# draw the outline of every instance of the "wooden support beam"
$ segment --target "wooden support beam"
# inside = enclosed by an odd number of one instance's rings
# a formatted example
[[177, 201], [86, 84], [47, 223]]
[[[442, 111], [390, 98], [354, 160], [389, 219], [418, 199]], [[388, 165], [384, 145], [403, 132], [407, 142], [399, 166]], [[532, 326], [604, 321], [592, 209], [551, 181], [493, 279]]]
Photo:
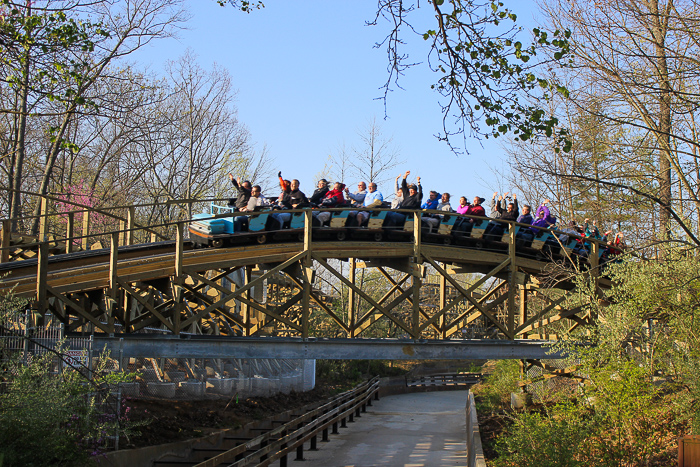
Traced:
[[[348, 335], [349, 338], [355, 337], [356, 318], [355, 301], [356, 296], [354, 290], [350, 289], [348, 295], [347, 320], [349, 324], [349, 329], [350, 331]], [[356, 275], [355, 258], [349, 258], [349, 280], [354, 286], [356, 283]]]
[[36, 288], [37, 314], [43, 317], [47, 309], [47, 293], [48, 283], [47, 279], [48, 275], [48, 244], [42, 241], [38, 247], [37, 269]]
[[516, 229], [514, 224], [509, 224], [509, 231], [508, 235], [509, 239], [509, 255], [510, 261], [508, 279], [508, 295], [507, 310], [506, 310], [508, 334], [513, 339], [515, 335], [515, 316], [516, 312], [515, 307], [515, 300], [518, 287], [516, 280], [516, 276], [518, 271], [516, 249]]
[[183, 292], [182, 288], [185, 278], [183, 271], [184, 252], [184, 226], [181, 222], [176, 225], [176, 248], [175, 255], [174, 276], [172, 280], [173, 296], [174, 300], [173, 321], [173, 332], [178, 335], [181, 331], [181, 316], [183, 312]]
[[304, 278], [302, 304], [302, 338], [309, 338], [309, 324], [311, 311], [310, 306], [311, 284], [313, 272], [311, 268], [312, 264], [312, 219], [311, 210], [304, 210], [304, 251], [305, 255], [301, 261], [302, 273]]
[[417, 211], [413, 213], [414, 221], [413, 229], [414, 231], [414, 255], [412, 281], [412, 295], [413, 299], [412, 308], [412, 335], [415, 339], [419, 338], [421, 332], [420, 325], [420, 297], [421, 283], [420, 266], [422, 262], [421, 253], [421, 212]]
[[[312, 289], [310, 293], [310, 298], [330, 316], [346, 333], [349, 333], [349, 326], [328, 307], [316, 294]], [[288, 274], [288, 276], [295, 284], [299, 289], [303, 289], [303, 282], [296, 278], [295, 276]]]
[[[481, 305], [477, 300], [473, 298], [470, 291], [476, 288], [473, 284], [469, 289], [466, 289], [453, 278], [438, 264], [430, 257], [427, 255], [423, 255], [426, 260], [442, 275], [459, 291], [461, 295], [474, 305], [480, 312], [497, 326], [509, 339], [513, 339], [514, 335], [493, 315], [484, 308]], [[510, 259], [505, 262], [508, 263]]]
[[2, 219], [2, 227], [0, 245], [2, 249], [0, 253], [0, 262], [5, 263], [10, 261], [11, 234], [12, 222], [10, 219]]
[[[264, 274], [242, 287], [237, 289], [236, 290], [213, 303], [204, 311], [208, 312], [213, 311], [223, 304], [242, 295], [242, 293], [259, 284], [263, 284], [264, 280], [295, 262], [296, 262], [305, 257], [306, 252], [302, 252], [293, 256], [289, 259], [275, 267], [269, 270]], [[193, 322], [193, 318], [189, 318], [182, 326], [185, 327]]]
[[[439, 292], [439, 300], [438, 304], [439, 310], [445, 309], [447, 296], [446, 295], [446, 286], [447, 282], [446, 278], [442, 275], [440, 275], [439, 284], [440, 289]], [[438, 327], [440, 330], [440, 337], [445, 340], [446, 336], [445, 316], [443, 312], [439, 317], [438, 323]], [[442, 267], [445, 268], [445, 263], [442, 263]]]
[[412, 336], [413, 331], [407, 326], [395, 317], [386, 309], [380, 305], [371, 297], [353, 284], [341, 274], [336, 271], [322, 258], [314, 255], [314, 259], [346, 285], [352, 289], [361, 297], [394, 322], [398, 326]]
[[[563, 295], [557, 299], [553, 301], [550, 300], [550, 304], [546, 307], [531, 317], [516, 329], [515, 333], [518, 335], [522, 333], [533, 323], [539, 320], [552, 310], [556, 308], [563, 302], [567, 299], [566, 295]], [[549, 300], [547, 296], [541, 295], [545, 299]]]
[[88, 250], [88, 239], [90, 228], [90, 221], [89, 210], [83, 211], [81, 242], [81, 247], [83, 251]]
[[71, 253], [72, 251], [73, 240], [75, 225], [75, 212], [71, 211], [67, 213], [66, 233], [65, 248], [65, 253]]
[[108, 326], [106, 326], [98, 319], [89, 312], [85, 310], [78, 304], [71, 299], [58, 292], [51, 287], [47, 285], [46, 288], [47, 293], [50, 294], [61, 301], [67, 306], [76, 312], [78, 316], [82, 317], [104, 332], [109, 334], [111, 332]]
[[577, 314], [582, 311], [582, 307], [577, 307], [573, 309], [561, 312], [559, 314], [549, 318], [543, 319], [539, 322], [535, 322], [522, 329], [520, 332], [529, 332], [539, 328], [543, 328], [549, 325], [559, 321], [563, 319], [570, 319]]
[[[400, 287], [412, 276], [406, 273], [400, 281], [396, 282], [391, 278], [387, 276], [393, 285], [391, 289], [382, 296], [378, 302], [381, 305], [397, 291], [401, 291], [403, 294], [404, 290]], [[368, 311], [359, 319], [357, 323], [358, 325], [363, 322], [372, 314], [377, 310], [373, 307]], [[406, 300], [412, 294], [408, 294], [404, 296]]]
[[127, 212], [126, 232], [124, 245], [133, 245], [133, 234], [134, 234], [133, 230], [135, 226], [135, 207], [132, 205], [128, 207]]
[[127, 283], [120, 279], [117, 279], [119, 286], [124, 290], [163, 324], [175, 334], [175, 329], [174, 325], [151, 304], [136, 290]]

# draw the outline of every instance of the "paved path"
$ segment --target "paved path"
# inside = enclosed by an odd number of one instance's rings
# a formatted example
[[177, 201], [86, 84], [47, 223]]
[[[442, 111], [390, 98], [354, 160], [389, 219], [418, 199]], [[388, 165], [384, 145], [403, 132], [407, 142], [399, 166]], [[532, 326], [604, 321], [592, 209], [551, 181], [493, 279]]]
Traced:
[[304, 451], [305, 462], [293, 462], [294, 454], [289, 456], [289, 465], [293, 467], [324, 467], [351, 466], [355, 467], [390, 466], [434, 467], [439, 466], [466, 466], [465, 424], [465, 410], [467, 391], [442, 391], [388, 396], [374, 402], [360, 418], [346, 428], [340, 428], [340, 435], [330, 435], [330, 442], [318, 442], [319, 451]]

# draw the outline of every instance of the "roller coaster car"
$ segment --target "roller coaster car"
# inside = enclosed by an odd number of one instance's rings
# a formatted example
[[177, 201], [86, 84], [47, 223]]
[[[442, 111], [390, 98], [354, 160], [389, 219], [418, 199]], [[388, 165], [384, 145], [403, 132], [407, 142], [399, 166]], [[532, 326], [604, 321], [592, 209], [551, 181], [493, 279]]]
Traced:
[[[193, 216], [194, 221], [189, 226], [190, 239], [197, 245], [210, 246], [217, 248], [230, 244], [254, 241], [264, 244], [267, 240], [267, 233], [265, 229], [269, 212], [260, 212], [247, 215], [245, 220], [239, 221], [241, 230], [237, 230], [234, 217], [216, 217], [216, 214], [208, 213], [200, 213]], [[226, 214], [223, 210], [218, 214]], [[233, 212], [231, 208], [228, 212]]]
[[467, 217], [456, 216], [458, 219], [455, 223], [451, 231], [453, 242], [459, 245], [466, 246], [474, 246], [479, 247], [483, 246], [483, 235], [490, 220], [486, 219], [466, 218]]
[[330, 214], [330, 218], [326, 225], [325, 223], [313, 228], [313, 237], [319, 239], [333, 239], [341, 241], [347, 240], [348, 232], [346, 226], [348, 223], [348, 216], [351, 211], [349, 210], [345, 210], [341, 211], [325, 211]]
[[384, 230], [383, 226], [386, 216], [389, 211], [369, 211], [370, 216], [363, 225], [358, 225], [355, 221], [354, 225], [347, 228], [353, 239], [360, 239], [365, 240], [370, 239], [376, 241], [382, 241], [384, 237]]
[[421, 219], [422, 223], [422, 227], [421, 236], [424, 241], [432, 243], [439, 243], [447, 245], [451, 244], [453, 241], [452, 231], [456, 223], [460, 217], [455, 214], [444, 214], [434, 217], [424, 217]]

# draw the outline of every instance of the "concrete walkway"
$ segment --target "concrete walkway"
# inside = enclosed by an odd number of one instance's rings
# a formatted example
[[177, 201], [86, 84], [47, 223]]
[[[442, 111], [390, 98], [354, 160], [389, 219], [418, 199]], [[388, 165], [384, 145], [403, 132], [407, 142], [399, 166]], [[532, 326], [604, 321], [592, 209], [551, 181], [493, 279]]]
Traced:
[[443, 466], [466, 466], [465, 421], [465, 410], [467, 391], [441, 391], [387, 396], [373, 403], [364, 414], [347, 428], [341, 428], [339, 435], [330, 435], [330, 443], [318, 442], [319, 451], [308, 451], [308, 444], [305, 445], [304, 462], [294, 462], [292, 454], [289, 459], [289, 466], [320, 467], [349, 466], [358, 467], [381, 466], [424, 466], [428, 467]]

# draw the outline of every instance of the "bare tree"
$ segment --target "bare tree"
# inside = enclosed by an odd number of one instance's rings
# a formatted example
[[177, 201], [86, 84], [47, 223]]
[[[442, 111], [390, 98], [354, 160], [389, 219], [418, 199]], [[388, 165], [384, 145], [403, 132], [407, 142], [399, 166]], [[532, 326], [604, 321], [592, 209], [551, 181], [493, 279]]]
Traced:
[[[698, 144], [694, 131], [700, 97], [700, 58], [697, 53], [700, 36], [700, 12], [695, 1], [651, 0], [641, 2], [629, 0], [567, 2], [562, 0], [551, 0], [543, 5], [553, 27], [567, 28], [572, 31], [573, 66], [567, 76], [571, 91], [569, 104], [594, 117], [606, 128], [623, 128], [625, 137], [618, 147], [617, 154], [628, 160], [630, 164], [640, 164], [651, 169], [645, 174], [637, 171], [632, 178], [615, 179], [596, 178], [595, 174], [561, 173], [557, 175], [604, 184], [611, 188], [624, 189], [659, 206], [658, 223], [661, 231], [660, 238], [667, 239], [676, 233], [700, 245], [691, 227], [697, 220], [698, 210], [691, 214], [689, 207], [698, 205], [699, 180], [692, 168], [697, 165]], [[653, 167], [647, 165], [650, 155], [655, 161]], [[600, 102], [597, 106], [587, 105], [593, 101]], [[691, 204], [683, 203], [686, 197]]]
[[394, 145], [392, 137], [385, 137], [381, 130], [381, 126], [377, 124], [376, 118], [372, 118], [366, 127], [356, 133], [359, 139], [358, 143], [352, 145], [348, 150], [344, 144], [340, 147], [337, 154], [332, 157], [332, 173], [340, 180], [346, 180], [346, 177], [354, 177], [367, 182], [373, 182], [380, 186], [393, 178], [393, 170], [405, 161], [400, 158], [399, 149]]

